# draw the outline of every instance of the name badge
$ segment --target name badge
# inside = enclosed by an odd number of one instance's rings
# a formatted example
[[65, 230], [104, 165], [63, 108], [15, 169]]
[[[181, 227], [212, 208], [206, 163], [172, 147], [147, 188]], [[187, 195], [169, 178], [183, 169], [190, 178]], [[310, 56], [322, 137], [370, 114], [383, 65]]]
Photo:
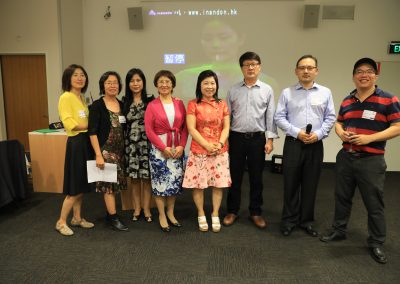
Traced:
[[315, 96], [312, 96], [311, 99], [310, 103], [315, 106], [316, 105], [321, 105], [323, 103], [323, 99], [319, 97]]
[[86, 116], [86, 114], [84, 110], [79, 110], [78, 113], [79, 118], [85, 118]]
[[126, 119], [125, 116], [119, 116], [119, 122], [122, 123], [126, 123]]
[[376, 113], [375, 111], [368, 110], [364, 110], [362, 116], [362, 118], [366, 119], [373, 120], [375, 119]]

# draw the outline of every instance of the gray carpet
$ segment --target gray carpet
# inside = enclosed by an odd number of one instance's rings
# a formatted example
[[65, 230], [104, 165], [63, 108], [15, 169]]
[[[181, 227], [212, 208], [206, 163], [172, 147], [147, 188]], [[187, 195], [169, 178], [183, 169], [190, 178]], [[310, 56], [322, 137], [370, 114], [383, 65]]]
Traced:
[[[25, 201], [0, 208], [0, 283], [341, 283], [399, 283], [400, 251], [400, 194], [399, 189], [400, 173], [388, 173], [385, 194], [388, 235], [385, 247], [388, 255], [388, 264], [381, 265], [373, 261], [366, 248], [366, 213], [359, 194], [355, 196], [352, 216], [347, 240], [330, 244], [325, 244], [297, 229], [290, 237], [283, 237], [278, 230], [282, 203], [282, 175], [270, 173], [266, 168], [264, 179], [264, 216], [268, 219], [269, 227], [265, 230], [258, 230], [248, 219], [248, 183], [247, 174], [244, 181], [244, 191], [240, 219], [232, 227], [223, 227], [220, 233], [198, 232], [195, 206], [192, 201], [190, 192], [186, 192], [176, 200], [176, 215], [183, 225], [180, 229], [173, 228], [170, 234], [160, 231], [157, 218], [150, 225], [142, 221], [134, 223], [129, 219], [132, 213], [124, 210], [121, 214], [129, 226], [130, 232], [116, 232], [107, 227], [103, 219], [105, 213], [102, 195], [93, 193], [85, 195], [83, 213], [85, 218], [95, 222], [95, 228], [88, 230], [76, 228], [74, 237], [63, 237], [54, 230], [63, 198], [62, 194], [34, 193]], [[322, 174], [317, 200], [316, 215], [317, 227], [323, 233], [329, 228], [333, 215], [334, 174], [332, 169], [326, 168]], [[208, 191], [206, 209], [210, 213], [210, 195]], [[225, 194], [221, 215], [225, 212]], [[154, 217], [158, 214], [153, 210]]]

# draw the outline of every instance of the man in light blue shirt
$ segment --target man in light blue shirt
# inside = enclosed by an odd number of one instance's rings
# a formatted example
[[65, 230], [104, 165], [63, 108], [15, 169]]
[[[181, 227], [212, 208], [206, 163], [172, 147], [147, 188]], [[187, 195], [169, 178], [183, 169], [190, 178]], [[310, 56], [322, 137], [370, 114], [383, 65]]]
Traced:
[[334, 105], [331, 91], [327, 88], [318, 84], [314, 81], [318, 73], [317, 59], [311, 55], [304, 55], [297, 61], [295, 72], [299, 81], [296, 85], [284, 89], [279, 99], [274, 118], [277, 126], [286, 133], [283, 154], [284, 198], [281, 226], [281, 231], [284, 236], [289, 236], [294, 228], [298, 226], [311, 236], [318, 237], [318, 232], [313, 228], [315, 200], [323, 159], [324, 150], [322, 140], [327, 137], [334, 124], [336, 119]]
[[261, 59], [255, 52], [246, 52], [240, 57], [239, 62], [244, 78], [244, 80], [232, 86], [227, 95], [227, 102], [231, 115], [231, 125], [229, 139], [230, 171], [231, 171], [232, 184], [227, 197], [227, 214], [222, 223], [227, 226], [232, 225], [237, 218], [240, 207], [241, 197], [241, 186], [245, 165], [247, 162], [250, 184], [250, 202], [249, 206], [250, 216], [250, 220], [259, 228], [265, 228], [267, 225], [264, 219], [261, 215], [262, 211], [263, 198], [262, 193], [263, 189], [262, 174], [265, 162], [265, 153], [270, 154], [273, 149], [273, 139], [277, 137], [277, 129], [273, 119], [274, 112], [275, 108], [273, 90], [270, 86], [258, 80], [261, 69]]

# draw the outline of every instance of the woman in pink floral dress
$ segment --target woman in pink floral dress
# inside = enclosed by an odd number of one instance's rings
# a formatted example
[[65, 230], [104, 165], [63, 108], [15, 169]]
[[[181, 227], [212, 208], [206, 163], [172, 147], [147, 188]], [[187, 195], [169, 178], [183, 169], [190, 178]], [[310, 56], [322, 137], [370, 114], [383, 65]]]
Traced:
[[212, 202], [213, 208], [211, 216], [212, 226], [213, 232], [219, 232], [221, 228], [219, 216], [219, 211], [223, 195], [223, 189], [231, 186], [227, 140], [229, 133], [229, 129], [230, 119], [228, 107], [225, 101], [218, 99], [218, 79], [216, 74], [212, 70], [207, 70], [199, 73], [196, 89], [196, 99], [192, 100], [188, 103], [186, 120], [188, 130], [192, 137], [192, 141], [183, 182], [183, 187], [187, 189], [193, 189], [193, 199], [196, 205], [198, 212], [198, 218], [199, 230], [204, 232], [208, 230], [208, 225], [204, 210], [204, 189], [212, 187]]

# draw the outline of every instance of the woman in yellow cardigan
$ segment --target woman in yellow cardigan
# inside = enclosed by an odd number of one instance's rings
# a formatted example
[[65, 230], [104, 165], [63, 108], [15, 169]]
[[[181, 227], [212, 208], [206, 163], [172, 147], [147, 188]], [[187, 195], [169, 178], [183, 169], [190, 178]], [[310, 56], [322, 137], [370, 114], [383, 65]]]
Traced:
[[81, 66], [73, 64], [66, 68], [63, 74], [62, 81], [62, 88], [64, 92], [59, 99], [58, 112], [68, 136], [66, 148], [66, 153], [64, 171], [64, 179], [63, 192], [66, 196], [62, 206], [60, 217], [56, 224], [56, 228], [62, 235], [69, 236], [75, 234], [67, 224], [67, 217], [73, 208], [73, 216], [70, 225], [85, 228], [90, 228], [95, 227], [93, 223], [87, 221], [81, 217], [81, 210], [83, 194], [90, 191], [90, 187], [88, 183], [87, 176], [86, 161], [93, 157], [87, 132], [88, 124], [88, 108], [82, 95], [87, 90], [88, 84], [88, 77], [85, 69]]

